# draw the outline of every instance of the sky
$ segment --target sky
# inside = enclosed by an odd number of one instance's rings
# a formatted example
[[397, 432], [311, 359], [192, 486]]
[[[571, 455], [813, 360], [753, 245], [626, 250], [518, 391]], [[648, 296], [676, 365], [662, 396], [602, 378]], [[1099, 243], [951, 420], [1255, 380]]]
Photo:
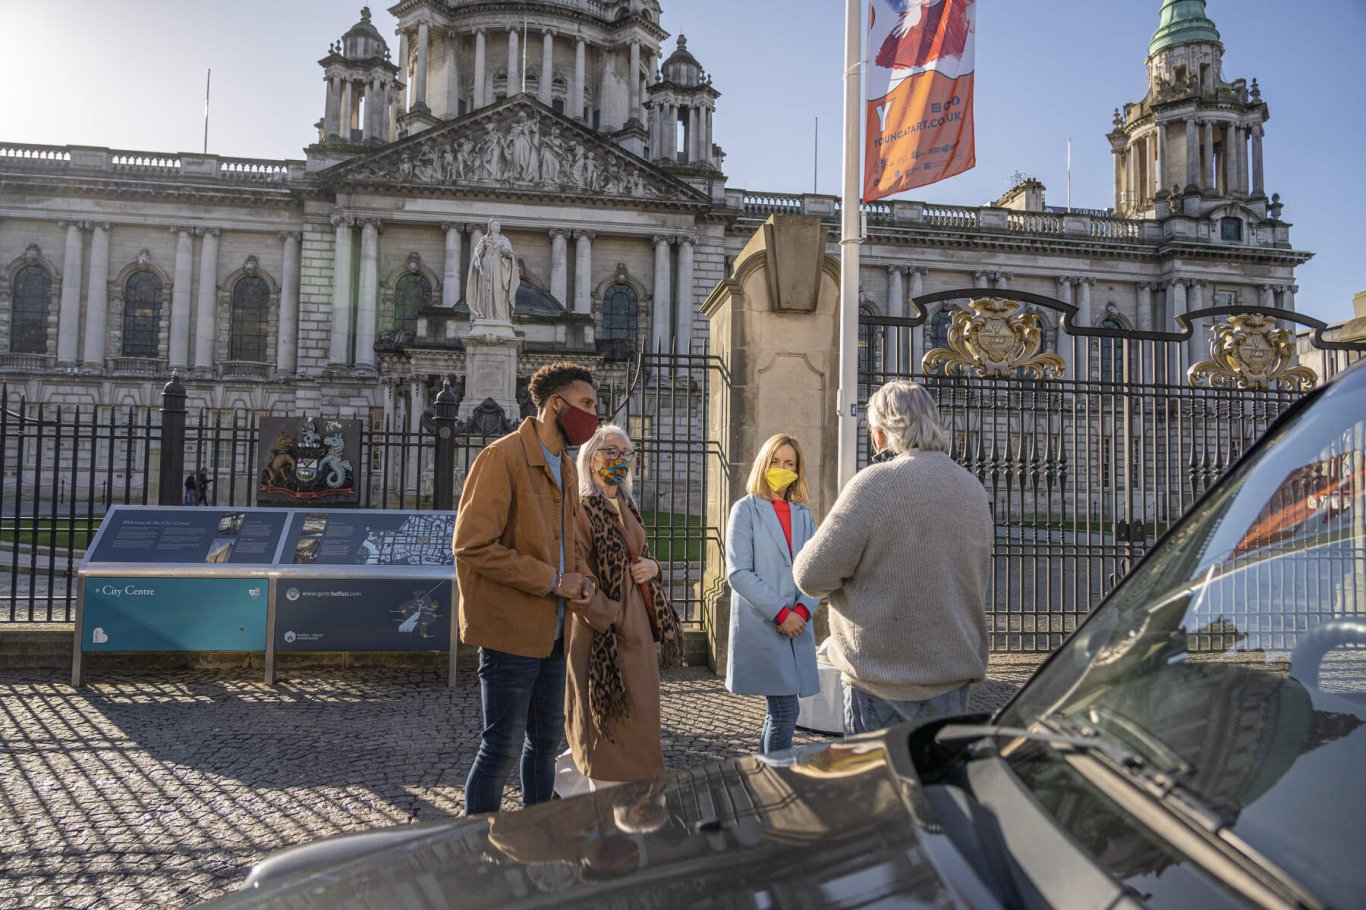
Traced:
[[[205, 69], [213, 69], [208, 148], [213, 153], [241, 157], [302, 158], [324, 106], [320, 58], [358, 18], [359, 0], [0, 0], [0, 26], [11, 38], [0, 58], [0, 141], [94, 146], [163, 152], [198, 151], [203, 146]], [[968, 173], [895, 197], [965, 205], [987, 204], [1006, 190], [1016, 172], [1036, 177], [1047, 186], [1049, 205], [1067, 205], [1067, 141], [1072, 140], [1071, 203], [1080, 208], [1113, 206], [1113, 171], [1107, 139], [1113, 108], [1142, 98], [1146, 87], [1144, 60], [1162, 0], [978, 0], [976, 88], [977, 167]], [[1351, 317], [1353, 293], [1366, 289], [1366, 243], [1359, 228], [1366, 208], [1366, 118], [1359, 117], [1358, 81], [1346, 77], [1366, 40], [1366, 0], [1209, 0], [1207, 10], [1223, 37], [1225, 80], [1257, 77], [1271, 112], [1264, 148], [1267, 190], [1281, 195], [1294, 246], [1317, 255], [1297, 271], [1297, 309], [1327, 322]], [[728, 185], [753, 191], [838, 193], [840, 187], [844, 3], [839, 0], [663, 0], [663, 25], [674, 37], [681, 33], [720, 91], [713, 137], [724, 150]], [[394, 18], [376, 4], [373, 20], [394, 49]]]

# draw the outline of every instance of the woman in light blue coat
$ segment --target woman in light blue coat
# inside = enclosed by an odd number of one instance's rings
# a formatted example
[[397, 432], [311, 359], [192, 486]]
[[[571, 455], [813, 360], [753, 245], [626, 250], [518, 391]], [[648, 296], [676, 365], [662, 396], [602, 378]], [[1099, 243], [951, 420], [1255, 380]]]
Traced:
[[748, 494], [731, 508], [726, 539], [727, 574], [732, 592], [729, 628], [729, 652], [726, 685], [732, 693], [766, 696], [766, 715], [760, 738], [760, 754], [770, 754], [791, 748], [801, 697], [819, 692], [814, 636], [810, 621], [820, 603], [797, 589], [792, 574], [793, 559], [815, 532], [800, 446], [795, 438], [781, 433], [766, 440], [753, 465], [746, 487]]

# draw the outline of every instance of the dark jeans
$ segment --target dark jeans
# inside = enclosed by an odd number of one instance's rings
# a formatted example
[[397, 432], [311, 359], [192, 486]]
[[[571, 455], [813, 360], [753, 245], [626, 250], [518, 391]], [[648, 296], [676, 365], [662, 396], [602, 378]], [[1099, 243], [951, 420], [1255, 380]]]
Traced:
[[523, 657], [486, 648], [479, 648], [479, 675], [484, 726], [478, 751], [466, 782], [466, 814], [497, 812], [501, 807], [504, 784], [519, 754], [524, 807], [550, 800], [554, 789], [554, 764], [563, 739], [566, 668], [563, 639], [559, 638], [549, 656], [542, 659]]
[[799, 712], [799, 699], [797, 695], [785, 695], [781, 696], [766, 696], [766, 713], [760, 740], [760, 754], [766, 755], [790, 749]]
[[897, 701], [884, 699], [854, 688], [845, 678], [844, 685], [845, 718], [844, 725], [846, 735], [872, 731], [909, 721], [925, 722], [939, 717], [962, 715], [968, 712], [970, 684], [966, 684], [930, 699], [919, 701]]

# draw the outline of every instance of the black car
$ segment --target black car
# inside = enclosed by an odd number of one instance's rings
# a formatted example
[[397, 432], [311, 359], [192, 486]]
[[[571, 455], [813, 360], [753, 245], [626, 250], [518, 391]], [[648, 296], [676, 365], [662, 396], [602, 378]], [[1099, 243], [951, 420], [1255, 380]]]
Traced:
[[1366, 371], [1359, 367], [1302, 400], [1179, 523], [998, 714], [900, 727], [786, 755], [721, 763], [513, 813], [375, 831], [288, 850], [259, 864], [241, 891], [212, 903], [220, 908], [445, 908], [537, 906], [756, 908], [783, 907], [1345, 907], [1366, 905], [1366, 609]]

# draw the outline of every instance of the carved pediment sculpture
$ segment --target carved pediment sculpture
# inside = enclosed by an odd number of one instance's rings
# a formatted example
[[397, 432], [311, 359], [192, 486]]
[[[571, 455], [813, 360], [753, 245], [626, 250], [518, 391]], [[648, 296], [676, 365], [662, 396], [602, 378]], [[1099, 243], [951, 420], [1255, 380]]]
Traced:
[[519, 97], [487, 108], [393, 145], [363, 158], [337, 165], [325, 174], [336, 179], [430, 187], [476, 186], [642, 199], [679, 199], [703, 201], [700, 193], [586, 128]]
[[1318, 376], [1310, 367], [1292, 365], [1295, 353], [1294, 341], [1289, 330], [1276, 328], [1274, 317], [1259, 313], [1231, 315], [1226, 323], [1214, 326], [1210, 346], [1211, 359], [1193, 364], [1188, 371], [1188, 382], [1194, 386], [1205, 384], [1212, 388], [1227, 387], [1242, 389], [1268, 389], [1275, 385], [1282, 385], [1297, 391], [1312, 388], [1317, 384]]
[[1041, 353], [1042, 337], [1037, 314], [1025, 311], [1018, 302], [993, 298], [969, 300], [968, 306], [971, 311], [960, 310], [953, 313], [947, 339], [949, 347], [930, 350], [922, 358], [922, 367], [927, 374], [942, 368], [946, 375], [964, 375], [970, 370], [980, 377], [1005, 378], [1017, 370], [1027, 371], [1036, 378], [1062, 378], [1065, 363], [1057, 354]]

